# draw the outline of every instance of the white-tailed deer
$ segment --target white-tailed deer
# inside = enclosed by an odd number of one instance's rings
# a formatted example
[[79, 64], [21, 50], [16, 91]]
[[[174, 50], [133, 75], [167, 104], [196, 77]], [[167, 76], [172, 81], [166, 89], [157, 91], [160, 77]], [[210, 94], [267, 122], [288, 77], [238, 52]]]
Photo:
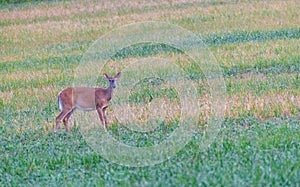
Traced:
[[58, 94], [58, 102], [59, 108], [61, 112], [56, 118], [56, 125], [54, 130], [55, 134], [59, 128], [61, 122], [63, 121], [67, 132], [69, 132], [70, 128], [67, 123], [70, 117], [75, 109], [86, 111], [97, 110], [99, 117], [105, 128], [107, 124], [105, 113], [106, 108], [107, 108], [112, 97], [112, 93], [114, 88], [116, 87], [115, 82], [121, 75], [121, 71], [113, 77], [109, 77], [106, 73], [104, 76], [109, 82], [109, 87], [105, 89], [103, 88], [79, 87], [70, 87], [63, 90]]

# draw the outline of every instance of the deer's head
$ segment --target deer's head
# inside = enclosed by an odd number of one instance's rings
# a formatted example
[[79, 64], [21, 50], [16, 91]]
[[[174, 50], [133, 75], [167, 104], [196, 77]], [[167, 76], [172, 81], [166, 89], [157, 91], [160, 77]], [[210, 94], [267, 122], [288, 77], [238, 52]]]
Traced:
[[108, 76], [105, 72], [104, 76], [109, 82], [109, 87], [111, 88], [115, 88], [116, 86], [115, 81], [121, 76], [121, 72], [118, 73], [114, 76], [112, 77]]

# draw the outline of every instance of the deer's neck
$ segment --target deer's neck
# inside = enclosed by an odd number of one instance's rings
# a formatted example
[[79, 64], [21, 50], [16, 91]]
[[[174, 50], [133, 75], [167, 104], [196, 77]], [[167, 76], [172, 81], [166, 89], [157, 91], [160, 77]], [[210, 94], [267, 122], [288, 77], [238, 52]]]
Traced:
[[110, 100], [112, 96], [113, 90], [113, 89], [110, 85], [105, 91], [105, 96], [107, 100]]

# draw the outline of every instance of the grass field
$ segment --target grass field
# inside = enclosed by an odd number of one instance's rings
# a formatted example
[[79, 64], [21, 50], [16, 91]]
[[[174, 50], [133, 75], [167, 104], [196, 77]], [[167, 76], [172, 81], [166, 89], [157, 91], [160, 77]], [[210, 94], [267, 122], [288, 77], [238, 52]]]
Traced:
[[[300, 16], [298, 0], [275, 1], [235, 0], [189, 1], [185, 0], [163, 1], [98, 1], [87, 1], [55, 1], [20, 3], [14, 4], [4, 3], [0, 5], [0, 161], [0, 186], [66, 186], [196, 186], [300, 186]], [[205, 150], [200, 149], [201, 133], [195, 133], [191, 141], [177, 154], [160, 164], [144, 167], [128, 167], [112, 163], [99, 155], [87, 144], [78, 126], [74, 126], [71, 133], [66, 133], [62, 127], [57, 134], [53, 133], [56, 116], [59, 112], [57, 104], [57, 95], [59, 91], [73, 83], [73, 73], [78, 66], [83, 55], [97, 39], [107, 33], [124, 25], [144, 21], [163, 21], [178, 25], [201, 36], [222, 69], [226, 90], [225, 120], [214, 142]], [[167, 110], [167, 121], [159, 126], [156, 132], [146, 133], [132, 133], [123, 125], [118, 124], [109, 111], [107, 115], [112, 125], [108, 130], [120, 141], [133, 146], [151, 146], [164, 139], [166, 133], [171, 133], [176, 127], [179, 113], [178, 94], [171, 88], [157, 89], [160, 79], [154, 84], [141, 84], [133, 88], [131, 97], [127, 100], [137, 113], [154, 97], [165, 101], [172, 110]], [[184, 65], [179, 62], [186, 60], [186, 56], [179, 51], [164, 45], [143, 45], [122, 50], [111, 59], [110, 64], [105, 70], [111, 74], [123, 68], [121, 63], [143, 60], [167, 58], [181, 65], [199, 92], [199, 101], [209, 105], [202, 108], [201, 117], [194, 122], [200, 129], [205, 125], [210, 112], [209, 93], [205, 88], [205, 82], [191, 64]], [[122, 109], [121, 104], [113, 100], [114, 108]], [[98, 84], [107, 85], [99, 76]], [[133, 78], [138, 69], [130, 71]], [[141, 119], [150, 114], [145, 112]], [[122, 89], [117, 86], [117, 91]]]

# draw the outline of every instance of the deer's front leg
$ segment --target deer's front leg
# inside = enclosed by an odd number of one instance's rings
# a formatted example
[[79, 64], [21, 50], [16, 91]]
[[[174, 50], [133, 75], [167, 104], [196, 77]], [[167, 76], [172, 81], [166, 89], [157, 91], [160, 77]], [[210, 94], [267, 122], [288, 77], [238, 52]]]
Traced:
[[104, 113], [103, 108], [99, 107], [98, 109], [97, 107], [97, 111], [100, 119], [105, 128], [106, 128], [105, 114]]
[[105, 127], [107, 127], [107, 121], [106, 114], [105, 113], [108, 106], [107, 106], [103, 108], [103, 120], [104, 118]]

